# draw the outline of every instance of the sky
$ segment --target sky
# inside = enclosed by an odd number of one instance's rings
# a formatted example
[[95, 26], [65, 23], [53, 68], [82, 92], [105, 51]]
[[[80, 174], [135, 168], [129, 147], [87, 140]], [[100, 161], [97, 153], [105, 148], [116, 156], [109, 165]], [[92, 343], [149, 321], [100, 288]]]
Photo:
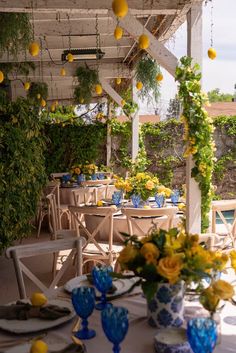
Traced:
[[[207, 92], [216, 88], [219, 88], [221, 92], [234, 94], [235, 92], [234, 86], [236, 83], [236, 0], [212, 0], [213, 6], [213, 46], [217, 52], [217, 58], [214, 60], [210, 60], [207, 55], [207, 51], [210, 46], [211, 32], [211, 1], [205, 6], [203, 3], [203, 48], [202, 85], [203, 91]], [[184, 23], [175, 34], [175, 36], [165, 45], [179, 58], [186, 54], [186, 43], [187, 39], [186, 23]], [[169, 73], [162, 69], [164, 76], [161, 91], [161, 100], [164, 105], [168, 103], [170, 98], [174, 98], [177, 91], [174, 79]]]

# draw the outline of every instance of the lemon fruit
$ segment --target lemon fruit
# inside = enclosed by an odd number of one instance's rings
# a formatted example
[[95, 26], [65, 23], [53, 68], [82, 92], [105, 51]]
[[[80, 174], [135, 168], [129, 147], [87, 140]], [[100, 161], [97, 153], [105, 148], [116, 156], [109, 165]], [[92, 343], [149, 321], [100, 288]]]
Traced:
[[121, 27], [117, 26], [114, 31], [114, 36], [116, 40], [118, 40], [122, 38], [123, 34], [123, 29]]
[[47, 303], [47, 298], [43, 293], [39, 292], [34, 292], [31, 297], [30, 300], [33, 306], [41, 306]]
[[34, 57], [38, 55], [40, 50], [39, 44], [36, 42], [32, 42], [29, 46], [29, 51], [30, 55]]
[[112, 4], [112, 8], [114, 13], [117, 17], [122, 18], [126, 16], [128, 12], [128, 4], [126, 0], [113, 0]]
[[121, 84], [121, 78], [119, 77], [117, 78], [116, 79], [116, 84], [119, 85]]
[[30, 88], [30, 84], [31, 86], [30, 82], [25, 82], [24, 84], [24, 88], [27, 92]]
[[36, 97], [38, 98], [36, 99], [40, 99], [41, 98], [41, 94], [38, 93]]
[[46, 101], [42, 98], [40, 103], [42, 107], [45, 107], [46, 105]]
[[1, 84], [4, 80], [4, 74], [1, 70], [0, 72], [0, 82]]
[[139, 80], [136, 84], [136, 86], [137, 90], [141, 90], [143, 86], [142, 82], [140, 81]]
[[55, 112], [56, 108], [55, 103], [51, 105], [50, 110], [51, 112]]
[[121, 101], [121, 106], [123, 107], [126, 103], [126, 101], [124, 100]]
[[33, 342], [31, 346], [30, 353], [47, 353], [48, 351], [48, 347], [46, 343], [44, 341], [40, 340], [37, 340]]
[[84, 98], [80, 98], [79, 103], [82, 104], [84, 103]]
[[158, 73], [156, 77], [156, 81], [159, 82], [161, 82], [163, 79], [163, 74], [162, 73]]
[[74, 61], [74, 56], [70, 53], [68, 53], [67, 56], [67, 61], [71, 63], [72, 62]]
[[66, 75], [66, 71], [64, 67], [62, 67], [60, 71], [60, 76], [65, 76]]
[[100, 207], [104, 206], [103, 205], [103, 201], [99, 200], [97, 202], [97, 206]]
[[139, 37], [139, 48], [142, 49], [147, 49], [149, 46], [150, 40], [149, 42], [149, 37], [147, 35], [143, 34]]
[[59, 104], [58, 100], [55, 101], [55, 106], [57, 107]]
[[95, 87], [95, 90], [96, 94], [101, 95], [103, 91], [102, 86], [99, 84], [98, 83]]
[[211, 48], [208, 49], [208, 57], [212, 60], [214, 60], [216, 58], [217, 54], [215, 49], [211, 47]]

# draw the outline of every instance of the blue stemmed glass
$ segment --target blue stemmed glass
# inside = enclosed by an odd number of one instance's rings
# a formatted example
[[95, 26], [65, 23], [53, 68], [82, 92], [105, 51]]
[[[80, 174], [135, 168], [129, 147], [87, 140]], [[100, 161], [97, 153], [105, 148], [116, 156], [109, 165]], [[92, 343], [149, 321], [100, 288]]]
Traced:
[[112, 286], [112, 278], [110, 274], [113, 270], [111, 266], [95, 266], [92, 270], [92, 272], [93, 282], [97, 290], [102, 293], [101, 297], [100, 302], [95, 305], [95, 309], [102, 310], [106, 307], [107, 303], [106, 294]]
[[180, 195], [179, 190], [175, 189], [175, 191], [174, 189], [171, 195], [171, 202], [176, 206], [179, 200]]
[[95, 173], [91, 175], [91, 179], [93, 180], [97, 180], [97, 174]]
[[100, 180], [104, 180], [105, 178], [105, 177], [104, 173], [99, 173], [98, 176], [99, 181]]
[[133, 204], [134, 207], [137, 208], [138, 208], [141, 200], [141, 196], [137, 194], [133, 194], [132, 196], [131, 194], [131, 200]]
[[187, 334], [189, 343], [194, 353], [209, 353], [213, 352], [214, 349], [217, 341], [217, 329], [216, 322], [213, 320], [209, 318], [194, 318], [190, 320], [189, 319], [187, 326]]
[[66, 183], [71, 180], [71, 175], [69, 174], [67, 175], [63, 175], [62, 178], [62, 182], [65, 183]]
[[91, 315], [94, 309], [95, 305], [95, 291], [93, 287], [86, 287], [82, 286], [78, 288], [74, 288], [72, 292], [72, 302], [75, 310], [78, 316], [82, 318], [82, 329], [73, 334], [75, 336], [80, 339], [89, 339], [93, 338], [96, 334], [95, 330], [91, 329], [88, 328], [88, 322], [87, 318]]
[[128, 316], [128, 311], [126, 308], [122, 307], [109, 306], [103, 310], [101, 314], [102, 326], [106, 336], [107, 337], [109, 341], [113, 343], [113, 352], [115, 353], [119, 353], [121, 348], [120, 349], [120, 344], [124, 339], [127, 333], [129, 325]]
[[120, 205], [122, 197], [122, 192], [120, 191], [115, 191], [112, 195], [112, 200], [115, 205], [118, 206]]
[[158, 209], [159, 208], [163, 207], [165, 199], [164, 195], [160, 194], [156, 194], [155, 197], [155, 201], [157, 205]]

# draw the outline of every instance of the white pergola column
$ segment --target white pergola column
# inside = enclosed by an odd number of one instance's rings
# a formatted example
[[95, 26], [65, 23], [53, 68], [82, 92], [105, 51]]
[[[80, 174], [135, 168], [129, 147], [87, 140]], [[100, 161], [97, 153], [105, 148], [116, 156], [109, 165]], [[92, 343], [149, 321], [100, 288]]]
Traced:
[[[186, 228], [189, 233], [201, 233], [201, 192], [198, 184], [195, 179], [191, 177], [191, 171], [194, 166], [194, 162], [191, 156], [187, 158], [186, 173], [186, 185], [187, 189], [186, 202]], [[191, 8], [187, 15], [187, 55], [193, 58], [193, 60], [202, 66], [202, 3], [195, 3]]]
[[[139, 107], [136, 112], [132, 115], [132, 155], [131, 153], [132, 162], [134, 162], [138, 154], [139, 150]], [[133, 77], [132, 84], [132, 89], [133, 101], [136, 103], [138, 103], [138, 98], [136, 86], [136, 81]]]

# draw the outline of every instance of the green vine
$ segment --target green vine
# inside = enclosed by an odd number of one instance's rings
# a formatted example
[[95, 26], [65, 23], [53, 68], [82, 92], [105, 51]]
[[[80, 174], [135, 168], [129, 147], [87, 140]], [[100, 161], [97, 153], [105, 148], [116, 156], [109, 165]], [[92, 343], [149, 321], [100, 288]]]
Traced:
[[29, 15], [24, 13], [0, 13], [0, 21], [1, 25], [0, 38], [0, 56], [7, 52], [17, 58], [18, 51], [23, 51], [27, 49], [33, 37], [32, 32], [32, 28]]
[[94, 87], [98, 82], [98, 75], [96, 71], [97, 70], [93, 70], [88, 67], [85, 67], [79, 66], [76, 71], [76, 75], [78, 79], [78, 85], [75, 87], [74, 92], [74, 97], [77, 103], [81, 103], [88, 104], [91, 102], [92, 97], [92, 93], [94, 89]]
[[186, 57], [182, 57], [179, 65], [176, 70], [176, 79], [179, 83], [179, 96], [182, 103], [183, 111], [182, 120], [184, 124], [184, 139], [187, 143], [187, 147], [184, 154], [184, 157], [192, 156], [195, 163], [195, 165], [192, 169], [192, 175], [198, 183], [201, 191], [201, 206], [202, 228], [202, 232], [206, 231], [209, 225], [209, 219], [208, 214], [210, 209], [213, 193], [213, 188], [211, 183], [214, 164], [214, 155], [215, 145], [213, 141], [213, 134], [214, 128], [211, 120], [203, 106], [206, 100], [205, 96], [201, 91], [201, 86], [200, 82], [201, 78], [199, 71], [200, 68], [198, 64], [192, 65], [192, 58]]

